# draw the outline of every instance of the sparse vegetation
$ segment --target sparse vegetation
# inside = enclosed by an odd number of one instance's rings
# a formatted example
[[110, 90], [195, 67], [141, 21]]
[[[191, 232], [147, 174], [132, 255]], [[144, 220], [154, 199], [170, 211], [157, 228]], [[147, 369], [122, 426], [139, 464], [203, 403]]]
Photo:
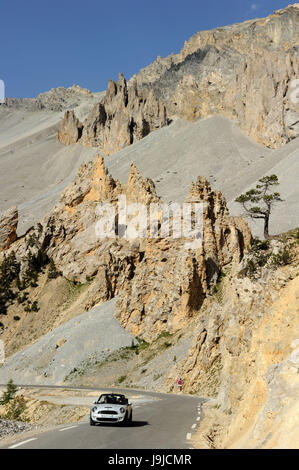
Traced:
[[20, 265], [17, 261], [14, 251], [9, 255], [4, 257], [3, 261], [0, 265], [0, 314], [5, 315], [10, 304], [12, 304], [16, 297], [16, 294], [14, 290], [13, 285], [19, 276], [20, 270]]
[[[5, 406], [5, 412], [3, 416], [5, 419], [14, 420], [19, 420], [21, 415], [25, 412], [26, 407], [26, 403], [23, 396], [16, 396], [17, 390], [17, 386], [14, 384], [12, 379], [8, 382], [6, 391], [3, 394], [0, 400], [0, 404]], [[26, 420], [24, 417], [22, 421]]]
[[24, 305], [24, 312], [39, 312], [38, 300], [31, 301], [29, 298], [29, 292], [24, 290], [30, 288], [37, 288], [39, 275], [49, 263], [49, 271], [48, 278], [54, 278], [61, 274], [56, 269], [54, 262], [49, 258], [44, 250], [38, 247], [38, 241], [36, 235], [32, 234], [28, 240], [28, 246], [37, 249], [36, 253], [29, 252], [22, 260], [17, 260], [14, 251], [3, 258], [0, 264], [0, 315], [6, 315], [9, 307], [16, 301], [20, 305]]
[[[293, 237], [290, 237], [285, 234], [278, 237], [276, 237], [276, 243], [266, 240], [253, 239], [251, 249], [249, 250], [247, 262], [244, 269], [242, 270], [241, 275], [247, 276], [251, 279], [255, 279], [259, 278], [262, 268], [266, 266], [269, 268], [275, 268], [289, 264], [292, 260], [292, 249], [294, 245], [292, 241]], [[281, 246], [276, 246], [279, 242]]]
[[269, 239], [269, 221], [272, 210], [275, 204], [282, 201], [279, 192], [272, 192], [272, 187], [279, 185], [278, 177], [276, 175], [272, 175], [261, 178], [255, 189], [248, 190], [245, 194], [241, 194], [235, 201], [241, 204], [247, 216], [253, 219], [262, 219], [264, 222], [264, 238]]
[[49, 264], [48, 275], [48, 279], [56, 279], [61, 274], [57, 269], [53, 260], [54, 259], [50, 259]]
[[[6, 315], [8, 307], [16, 300], [21, 305], [27, 302], [24, 308], [25, 311], [31, 311], [32, 307], [28, 299], [29, 293], [25, 291], [21, 296], [20, 292], [29, 287], [33, 288], [37, 287], [38, 275], [49, 260], [46, 253], [39, 249], [36, 255], [29, 253], [22, 261], [26, 268], [21, 278], [21, 262], [17, 260], [14, 251], [7, 256], [5, 256], [0, 265], [0, 315]], [[33, 310], [38, 311], [37, 300], [33, 304]], [[35, 242], [32, 237], [31, 244]]]
[[288, 246], [285, 246], [281, 248], [277, 254], [272, 254], [271, 259], [271, 265], [275, 267], [282, 266], [289, 264], [291, 260], [291, 254], [289, 249]]
[[156, 381], [163, 376], [162, 375], [161, 373], [158, 373], [154, 375], [153, 380]]
[[217, 281], [215, 285], [214, 285], [212, 289], [212, 293], [216, 298], [219, 303], [221, 303], [222, 299], [223, 284], [222, 282], [223, 280], [226, 276], [226, 274], [221, 270], [218, 275]]
[[12, 379], [11, 378], [7, 384], [7, 386], [6, 391], [4, 391], [0, 400], [0, 405], [4, 405], [6, 404], [13, 399], [14, 399], [18, 389], [16, 385], [14, 383]]
[[161, 332], [156, 338], [155, 341], [157, 341], [162, 338], [168, 338], [172, 336], [172, 334], [167, 331], [165, 331]]
[[124, 382], [126, 380], [127, 376], [125, 375], [123, 375], [119, 377], [118, 382], [120, 384]]

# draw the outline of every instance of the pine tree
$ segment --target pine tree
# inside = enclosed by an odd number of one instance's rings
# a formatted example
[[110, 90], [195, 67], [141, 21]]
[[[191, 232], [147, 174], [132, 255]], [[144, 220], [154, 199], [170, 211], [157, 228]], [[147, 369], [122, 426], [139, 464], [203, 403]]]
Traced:
[[277, 175], [272, 175], [261, 178], [255, 189], [248, 190], [245, 194], [241, 194], [235, 201], [241, 204], [245, 210], [245, 215], [246, 215], [253, 219], [264, 219], [264, 238], [269, 240], [269, 223], [270, 217], [273, 207], [277, 202], [281, 202], [282, 200], [278, 192], [273, 192], [273, 186], [277, 186], [279, 183]]
[[7, 404], [8, 403], [15, 398], [16, 393], [18, 388], [16, 388], [18, 387], [14, 384], [12, 379], [10, 379], [7, 385], [7, 387], [6, 391], [4, 391], [2, 396], [0, 400], [0, 404], [3, 405]]

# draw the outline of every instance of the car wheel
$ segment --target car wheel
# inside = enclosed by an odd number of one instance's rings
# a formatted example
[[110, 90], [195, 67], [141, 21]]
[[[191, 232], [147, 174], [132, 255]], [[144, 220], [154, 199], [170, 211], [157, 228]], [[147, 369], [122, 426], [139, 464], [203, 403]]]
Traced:
[[132, 423], [132, 410], [131, 413], [128, 421], [130, 422], [128, 423]]
[[95, 426], [96, 423], [92, 420], [91, 416], [90, 418], [90, 426]]

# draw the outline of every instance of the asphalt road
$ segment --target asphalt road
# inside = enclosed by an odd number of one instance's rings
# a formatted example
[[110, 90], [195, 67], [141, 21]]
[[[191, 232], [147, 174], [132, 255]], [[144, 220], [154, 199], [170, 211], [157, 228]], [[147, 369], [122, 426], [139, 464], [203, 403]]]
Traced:
[[[200, 406], [204, 400], [193, 396], [164, 394], [134, 390], [117, 389], [119, 393], [124, 393], [128, 396], [138, 393], [144, 400], [133, 409], [133, 423], [125, 426], [110, 424], [90, 426], [88, 422], [74, 423], [57, 427], [56, 429], [31, 436], [27, 438], [24, 436], [8, 446], [1, 448], [30, 449], [185, 449], [192, 448], [191, 439], [193, 433], [200, 422], [201, 411]], [[101, 391], [117, 391], [114, 389], [101, 389]], [[50, 388], [67, 388], [65, 387], [46, 387]]]

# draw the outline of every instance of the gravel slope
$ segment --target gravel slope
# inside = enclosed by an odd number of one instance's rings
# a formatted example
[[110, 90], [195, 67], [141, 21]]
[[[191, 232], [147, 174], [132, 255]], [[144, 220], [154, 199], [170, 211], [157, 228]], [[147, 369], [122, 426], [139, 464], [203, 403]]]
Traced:
[[101, 360], [109, 353], [122, 347], [132, 345], [133, 336], [121, 327], [119, 323], [114, 317], [116, 298], [76, 317], [53, 331], [48, 333], [35, 343], [8, 358], [0, 370], [0, 383], [7, 383], [11, 377], [15, 383], [46, 384], [62, 384], [66, 376], [83, 361], [92, 355], [96, 356]]
[[[299, 169], [299, 138], [278, 150], [274, 151], [260, 145], [243, 134], [233, 121], [220, 116], [216, 116], [192, 123], [178, 120], [169, 127], [156, 131], [137, 143], [126, 148], [106, 159], [106, 163], [113, 176], [117, 177], [124, 183], [127, 179], [130, 165], [133, 160], [144, 176], [152, 178], [155, 182], [158, 194], [165, 200], [182, 202], [187, 196], [191, 182], [199, 175], [206, 176], [214, 188], [222, 191], [235, 215], [240, 215], [242, 211], [239, 206], [233, 203], [234, 199], [243, 192], [256, 184], [257, 180], [266, 174], [277, 174], [280, 182], [279, 190], [285, 203], [274, 211], [271, 228], [277, 232], [286, 231], [299, 225], [299, 189], [296, 180]], [[261, 224], [250, 224], [255, 234], [262, 235]]]
[[[80, 145], [74, 145], [66, 147], [56, 140], [56, 135], [65, 111], [57, 112], [47, 110], [35, 111], [21, 107], [20, 109], [0, 107], [0, 213], [13, 205], [19, 205], [20, 219], [18, 230], [19, 235], [23, 234], [30, 226], [40, 220], [53, 206], [59, 199], [61, 192], [74, 178], [80, 165], [93, 159], [98, 149], [85, 148]], [[82, 120], [94, 102], [102, 95], [97, 93], [91, 102], [83, 102], [74, 111]]]

